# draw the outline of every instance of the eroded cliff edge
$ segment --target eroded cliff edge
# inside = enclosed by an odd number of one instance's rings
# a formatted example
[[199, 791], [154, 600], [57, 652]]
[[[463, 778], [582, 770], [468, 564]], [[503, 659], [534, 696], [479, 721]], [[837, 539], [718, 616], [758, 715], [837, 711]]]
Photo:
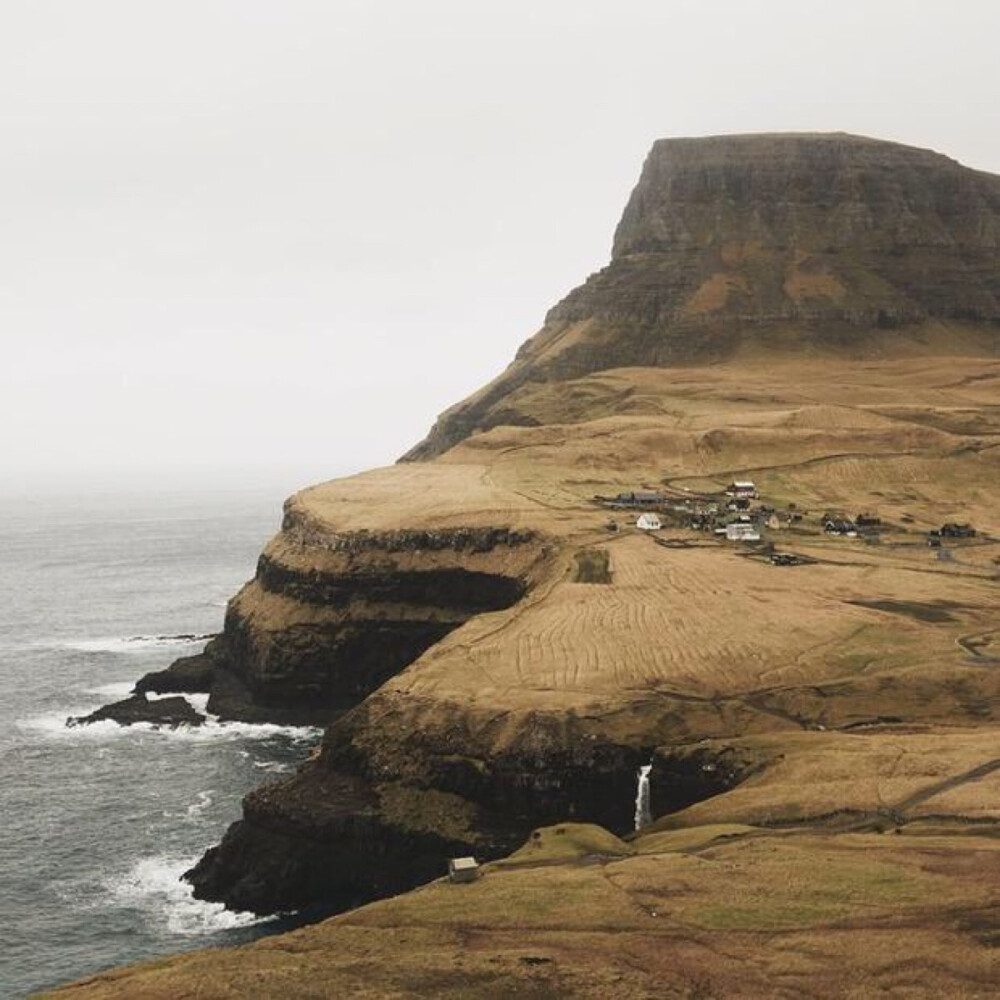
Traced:
[[201, 655], [181, 659], [165, 671], [143, 677], [137, 690], [155, 692], [210, 691], [209, 710], [224, 719], [324, 725], [362, 700], [455, 628], [475, 615], [511, 606], [524, 597], [546, 549], [545, 540], [531, 529], [477, 524], [431, 524], [413, 528], [331, 528], [309, 512], [308, 490], [287, 501], [281, 530], [260, 555], [255, 576], [228, 604], [223, 632], [209, 643]]

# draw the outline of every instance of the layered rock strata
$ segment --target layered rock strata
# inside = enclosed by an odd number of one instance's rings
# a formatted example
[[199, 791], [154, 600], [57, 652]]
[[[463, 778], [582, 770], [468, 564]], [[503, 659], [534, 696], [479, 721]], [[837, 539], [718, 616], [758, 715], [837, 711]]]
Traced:
[[[982, 651], [995, 639], [1000, 487], [998, 181], [935, 154], [848, 136], [761, 136], [657, 143], [617, 233], [612, 263], [559, 305], [501, 378], [445, 415], [408, 463], [306, 491], [290, 502], [283, 530], [263, 554], [256, 579], [232, 601], [223, 635], [205, 654], [214, 662], [211, 707], [244, 718], [332, 719], [320, 755], [291, 780], [248, 795], [243, 818], [189, 875], [198, 895], [262, 913], [320, 904], [340, 908], [408, 887], [439, 873], [449, 854], [498, 857], [539, 824], [575, 817], [625, 835], [634, 821], [637, 769], [652, 761], [651, 788], [656, 818], [764, 784], [757, 822], [779, 825], [838, 813], [850, 783], [833, 782], [807, 806], [766, 777], [822, 745], [822, 754], [849, 756], [864, 793], [850, 811], [865, 825], [890, 823], [901, 810], [882, 796], [883, 777], [902, 769], [912, 731], [996, 730], [1000, 677]], [[804, 556], [795, 568], [777, 569], [757, 550], [723, 544], [689, 529], [687, 512], [722, 498], [732, 476], [755, 478], [765, 502], [789, 515], [765, 531], [765, 543]], [[677, 546], [668, 550], [631, 528], [635, 512], [618, 514], [614, 532], [591, 498], [641, 486], [666, 490]], [[876, 544], [828, 538], [818, 520], [827, 509], [878, 511], [886, 526]], [[974, 545], [938, 557], [926, 547], [926, 530], [946, 520], [973, 520], [982, 531]], [[578, 573], [581, 552], [604, 568], [589, 581]], [[978, 807], [962, 802], [950, 815], [965, 823]], [[956, 776], [983, 763], [955, 757]]]
[[[615, 233], [611, 262], [549, 311], [542, 330], [522, 346], [510, 367], [494, 382], [443, 414], [427, 438], [404, 457], [420, 461], [442, 453], [470, 435], [503, 424], [531, 425], [536, 420], [520, 403], [535, 385], [569, 380], [603, 370], [639, 366], [671, 366], [719, 361], [749, 349], [815, 351], [875, 357], [930, 320], [959, 320], [993, 325], [1000, 321], [1000, 179], [930, 151], [846, 134], [772, 134], [659, 140], [653, 147]], [[997, 346], [996, 331], [984, 333], [984, 342]]]
[[528, 584], [526, 573], [538, 557], [540, 542], [531, 532], [496, 528], [322, 532], [301, 517], [291, 502], [282, 529], [260, 557], [255, 577], [228, 604], [223, 633], [210, 642], [202, 654], [177, 660], [168, 670], [145, 676], [137, 685], [137, 692], [210, 692], [209, 711], [225, 719], [322, 725], [359, 702], [471, 616], [513, 605], [523, 596]]

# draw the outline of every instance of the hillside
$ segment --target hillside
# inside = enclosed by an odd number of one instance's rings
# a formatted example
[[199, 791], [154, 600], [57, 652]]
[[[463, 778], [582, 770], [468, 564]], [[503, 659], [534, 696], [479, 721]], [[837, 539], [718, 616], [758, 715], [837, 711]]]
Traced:
[[[523, 345], [511, 366], [497, 380], [442, 415], [427, 439], [405, 456], [412, 461], [439, 454], [470, 434], [502, 424], [531, 425], [539, 421], [534, 398], [556, 384], [605, 370], [639, 366], [667, 367], [720, 361], [747, 352], [818, 354], [841, 358], [893, 356], [906, 351], [996, 350], [1000, 302], [1000, 178], [968, 169], [937, 153], [846, 134], [774, 134], [661, 140], [653, 146], [615, 234], [612, 261], [550, 311], [540, 332]], [[938, 320], [987, 324], [974, 333], [939, 341]], [[574, 420], [574, 408], [558, 409], [549, 419]]]
[[[935, 154], [854, 137], [799, 135], [663, 141], [654, 146], [616, 235], [613, 262], [560, 304], [502, 377], [445, 415], [405, 463], [303, 490], [287, 502], [283, 528], [262, 554], [256, 577], [230, 602], [224, 633], [198, 658], [157, 679], [161, 691], [197, 682], [211, 690], [210, 709], [236, 717], [326, 722], [322, 751], [293, 777], [250, 793], [242, 817], [189, 875], [199, 896], [263, 914], [318, 904], [342, 910], [437, 879], [450, 855], [497, 859], [521, 846], [534, 827], [578, 820], [627, 838], [633, 831], [638, 768], [649, 763], [652, 824], [620, 860], [496, 870], [461, 898], [438, 885], [212, 961], [218, 997], [245, 990], [247, 969], [295, 997], [320, 961], [339, 990], [368, 982], [371, 996], [507, 996], [513, 983], [527, 995], [650, 996], [657, 982], [678, 996], [726, 995], [744, 976], [759, 996], [774, 973], [788, 996], [865, 995], [866, 982], [923, 995], [975, 996], [995, 968], [988, 900], [998, 872], [990, 844], [999, 829], [1000, 354], [1000, 181]], [[195, 957], [81, 987], [80, 996], [165, 996], [205, 959]], [[637, 530], [634, 491], [650, 491], [662, 530]], [[725, 524], [747, 516], [759, 540], [727, 541]], [[756, 495], [739, 510], [728, 485], [750, 479]], [[375, 973], [392, 942], [394, 972]], [[716, 846], [718, 826], [743, 832]], [[923, 978], [900, 970], [920, 958]]]
[[374, 904], [318, 925], [227, 952], [211, 951], [154, 962], [98, 977], [50, 995], [61, 1000], [158, 1000], [189, 995], [204, 998], [417, 997], [565, 998], [822, 997], [919, 996], [984, 997], [992, 993], [998, 975], [996, 901], [1000, 875], [997, 838], [942, 836], [931, 828], [903, 827], [901, 836], [772, 832], [750, 826], [720, 825], [679, 832], [653, 832], [627, 844], [594, 827], [566, 824], [538, 831], [514, 858], [494, 866], [474, 885], [435, 883], [396, 899]]

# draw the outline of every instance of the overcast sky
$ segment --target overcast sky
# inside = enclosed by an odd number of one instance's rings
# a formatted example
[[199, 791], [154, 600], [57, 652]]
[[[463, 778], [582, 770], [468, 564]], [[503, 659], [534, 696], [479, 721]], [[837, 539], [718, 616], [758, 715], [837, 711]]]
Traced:
[[504, 0], [503, 4], [470, 0], [7, 0], [0, 4], [0, 344], [0, 484], [156, 482], [286, 477], [294, 485], [392, 461], [425, 433], [436, 414], [499, 372], [559, 298], [607, 261], [613, 230], [649, 146], [657, 137], [776, 130], [847, 130], [938, 149], [973, 167], [1000, 172], [997, 57], [1000, 5], [993, 0], [844, 2]]

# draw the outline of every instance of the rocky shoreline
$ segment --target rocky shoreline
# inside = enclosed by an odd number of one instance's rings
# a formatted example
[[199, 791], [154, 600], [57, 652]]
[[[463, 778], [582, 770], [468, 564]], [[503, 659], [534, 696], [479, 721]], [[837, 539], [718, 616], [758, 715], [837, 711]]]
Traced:
[[[406, 889], [438, 874], [444, 857], [473, 850], [490, 857], [506, 853], [520, 840], [531, 821], [491, 815], [482, 823], [473, 820], [480, 807], [456, 794], [425, 784], [407, 784], [374, 776], [350, 745], [351, 710], [435, 643], [475, 615], [515, 605], [530, 589], [533, 572], [545, 558], [546, 544], [535, 532], [502, 528], [461, 527], [454, 529], [340, 533], [323, 531], [297, 511], [293, 497], [280, 532], [259, 559], [255, 577], [229, 602], [223, 631], [209, 641], [202, 652], [177, 659], [167, 668], [141, 677], [130, 699], [104, 707], [74, 725], [112, 719], [120, 723], [198, 724], [204, 720], [181, 696], [147, 700], [147, 695], [209, 694], [208, 711], [223, 721], [327, 726], [328, 747], [287, 783], [265, 786], [244, 799], [244, 818], [187, 875], [199, 898], [224, 901], [229, 907], [265, 914], [319, 905], [336, 911]], [[339, 739], [344, 752], [331, 749]]]

